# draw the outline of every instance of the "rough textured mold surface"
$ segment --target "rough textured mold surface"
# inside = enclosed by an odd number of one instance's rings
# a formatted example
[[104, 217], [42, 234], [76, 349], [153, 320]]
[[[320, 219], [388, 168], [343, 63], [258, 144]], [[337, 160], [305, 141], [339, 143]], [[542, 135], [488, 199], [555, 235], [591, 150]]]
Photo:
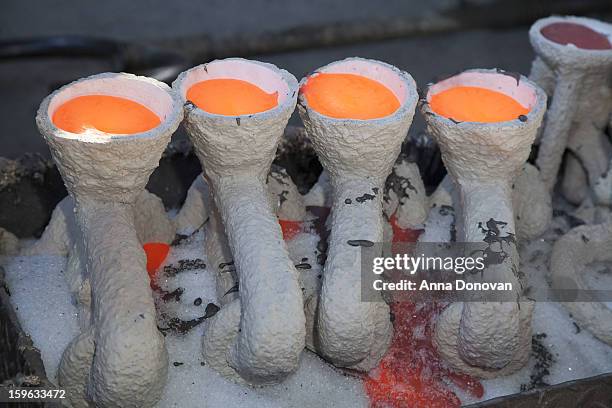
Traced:
[[273, 165], [271, 170], [267, 177], [267, 184], [270, 197], [270, 204], [280, 220], [297, 221], [301, 221], [305, 219], [306, 213], [303, 197], [299, 192], [296, 186], [285, 169], [279, 166]]
[[[550, 276], [553, 289], [570, 290], [592, 290], [597, 288], [589, 287], [584, 276], [584, 271], [589, 264], [596, 262], [612, 262], [612, 223], [608, 222], [604, 224], [580, 226], [571, 230], [557, 241], [554, 246], [551, 255]], [[580, 326], [586, 328], [600, 340], [612, 345], [612, 310], [603, 300], [592, 296], [589, 301], [573, 302], [564, 302], [563, 304]]]
[[[159, 398], [164, 386], [167, 369], [167, 354], [162, 336], [157, 329], [155, 311], [146, 268], [146, 259], [135, 225], [134, 207], [171, 136], [182, 120], [181, 102], [168, 86], [152, 79], [126, 74], [105, 73], [82, 79], [57, 90], [42, 102], [37, 115], [37, 124], [48, 145], [72, 199], [78, 232], [71, 261], [74, 271], [80, 271], [88, 283], [83, 298], [91, 303], [91, 312], [80, 318], [83, 331], [65, 350], [59, 370], [60, 386], [67, 388], [72, 406], [131, 407], [152, 406]], [[74, 134], [63, 131], [54, 126], [50, 119], [55, 109], [69, 99], [86, 94], [102, 94], [125, 97], [145, 105], [159, 116], [162, 123], [151, 131], [130, 135], [111, 135], [96, 131]], [[71, 205], [67, 201], [58, 211], [64, 211]], [[52, 223], [50, 229], [58, 229], [60, 222]], [[154, 202], [148, 196], [144, 201]]]
[[198, 229], [202, 227], [209, 217], [209, 205], [207, 201], [210, 197], [209, 187], [202, 175], [198, 175], [188, 190], [186, 198], [178, 214], [173, 220], [177, 234], [187, 236], [191, 235]]
[[[74, 198], [67, 196], [59, 202], [52, 212], [50, 220], [41, 237], [30, 246], [22, 249], [23, 255], [71, 255], [71, 250], [79, 238], [79, 228], [76, 223]], [[134, 224], [141, 244], [154, 241], [159, 242], [171, 243], [175, 236], [175, 228], [166, 211], [160, 198], [144, 189], [138, 196], [134, 204]]]
[[0, 255], [16, 255], [19, 250], [19, 239], [15, 235], [8, 231], [3, 228], [0, 228]]
[[373, 368], [384, 353], [390, 341], [391, 329], [388, 306], [383, 302], [360, 302], [360, 248], [349, 244], [353, 240], [380, 242], [383, 237], [382, 200], [384, 181], [389, 174], [412, 121], [417, 99], [416, 85], [410, 75], [382, 62], [357, 58], [349, 58], [318, 69], [313, 75], [318, 72], [359, 74], [380, 82], [391, 90], [400, 102], [400, 107], [393, 115], [373, 120], [334, 119], [320, 114], [309, 107], [305, 98], [300, 97], [299, 111], [310, 139], [324, 168], [328, 172], [332, 187], [331, 232], [327, 257], [323, 275], [323, 282], [318, 305], [314, 342], [320, 354], [337, 366], [367, 370]]
[[566, 22], [584, 25], [612, 39], [612, 25], [592, 19], [580, 17], [563, 17], [555, 16], [542, 19], [533, 24], [529, 33], [531, 43], [537, 55], [532, 67], [530, 78], [544, 88], [552, 100], [546, 118], [546, 123], [542, 133], [537, 161], [544, 182], [550, 191], [554, 188], [566, 149], [570, 151], [565, 162], [565, 167], [562, 180], [562, 192], [571, 203], [578, 204], [587, 196], [589, 190], [588, 185], [593, 186], [608, 168], [612, 150], [612, 146], [604, 133], [612, 114], [612, 87], [609, 79], [612, 74], [612, 49], [602, 50], [581, 49], [571, 44], [564, 45], [548, 40], [540, 31], [551, 23]]
[[[526, 162], [512, 185], [512, 204], [514, 211], [517, 239], [522, 240], [527, 240], [535, 238], [543, 234], [547, 229], [552, 218], [552, 206], [551, 197], [541, 179], [537, 168]], [[423, 242], [433, 242], [429, 236], [435, 237], [432, 227], [439, 233], [449, 235], [454, 227], [446, 221], [437, 228], [435, 225], [448, 215], [454, 216], [454, 206], [461, 205], [450, 176], [446, 176], [432, 195], [428, 197], [428, 201], [430, 209], [426, 222], [426, 229], [419, 239]], [[441, 208], [449, 210], [452, 214], [439, 214]]]
[[297, 271], [289, 258], [280, 227], [271, 207], [265, 181], [285, 126], [294, 109], [297, 97], [297, 81], [291, 74], [270, 64], [236, 58], [231, 58], [200, 65], [182, 73], [172, 85], [184, 100], [187, 92], [192, 85], [203, 80], [222, 77], [239, 79], [251, 82], [269, 93], [278, 92], [278, 105], [273, 109], [252, 115], [232, 116], [209, 114], [185, 100], [185, 124], [212, 191], [213, 198], [226, 232], [240, 286], [241, 317], [239, 331], [228, 357], [229, 363], [245, 381], [255, 384], [267, 384], [280, 381], [296, 369], [305, 340], [305, 321]]
[[[499, 264], [490, 265], [486, 272], [487, 280], [511, 282], [520, 296], [521, 283], [518, 276], [518, 254], [516, 250], [516, 235], [512, 197], [512, 184], [527, 159], [545, 110], [546, 96], [540, 88], [525, 78], [496, 70], [469, 70], [430, 86], [422, 106], [429, 131], [440, 146], [443, 161], [455, 185], [458, 201], [454, 208], [460, 214], [457, 218], [457, 240], [467, 242], [483, 242], [493, 245], [497, 242], [506, 255]], [[530, 328], [531, 306], [517, 302], [466, 302], [452, 305], [442, 313], [436, 325], [435, 341], [440, 354], [457, 369], [473, 375], [484, 376], [485, 372], [502, 374], [511, 367], [517, 368], [525, 362], [531, 333]], [[530, 109], [526, 117], [505, 122], [493, 123], [457, 122], [438, 115], [429, 108], [428, 102], [431, 95], [456, 86], [478, 86], [504, 93]]]
[[389, 220], [393, 217], [398, 227], [403, 229], [410, 228], [415, 228], [422, 225], [426, 220], [429, 207], [428, 199], [423, 181], [420, 174], [417, 164], [409, 161], [406, 157], [401, 156], [393, 167], [392, 173], [388, 178], [385, 187], [385, 194], [383, 198], [383, 211]]
[[[597, 204], [612, 207], [612, 160], [611, 158], [608, 171], [601, 176], [595, 183], [593, 187], [594, 195], [595, 200]], [[612, 123], [609, 128], [612, 132]]]
[[[222, 221], [217, 210], [204, 177], [200, 175], [193, 183], [189, 191], [187, 200], [175, 219], [184, 219], [181, 223], [185, 231], [196, 231], [205, 223], [206, 233], [205, 251], [207, 255], [209, 269], [215, 274], [217, 298], [222, 307], [219, 312], [204, 323], [206, 327], [202, 340], [202, 351], [206, 363], [225, 377], [242, 384], [247, 384], [228, 363], [229, 354], [239, 332], [240, 326], [240, 290], [233, 258]], [[309, 222], [302, 196], [298, 193], [295, 185], [284, 169], [273, 165], [267, 179], [267, 189], [271, 205], [279, 219], [289, 219], [300, 224]], [[298, 270], [305, 303], [304, 307], [306, 318], [306, 346], [315, 352], [312, 342], [313, 332], [314, 311], [309, 308], [312, 298], [315, 306], [320, 286], [316, 275], [320, 272], [311, 272], [310, 268]], [[288, 241], [294, 246], [294, 262], [304, 262], [304, 257], [295, 259], [295, 254], [314, 249], [319, 236], [303, 233]], [[316, 259], [316, 253], [308, 253], [307, 260]], [[198, 217], [196, 211], [201, 211]]]
[[552, 201], [551, 196], [541, 178], [538, 169], [529, 163], [524, 163], [522, 170], [516, 178], [512, 186], [512, 205], [514, 210], [517, 238], [520, 240], [529, 240], [537, 237], [544, 233], [548, 227], [552, 218]]

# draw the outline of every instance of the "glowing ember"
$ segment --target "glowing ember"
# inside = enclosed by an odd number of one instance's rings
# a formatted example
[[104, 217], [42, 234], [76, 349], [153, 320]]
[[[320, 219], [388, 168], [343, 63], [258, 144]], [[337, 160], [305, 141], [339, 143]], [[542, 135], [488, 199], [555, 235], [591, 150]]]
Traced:
[[540, 30], [542, 35], [549, 40], [562, 45], [572, 44], [581, 49], [598, 50], [607, 50], [612, 48], [612, 45], [607, 37], [601, 33], [597, 32], [586, 26], [580, 24], [561, 22], [547, 25]]
[[400, 106], [400, 102], [390, 89], [378, 82], [360, 75], [346, 74], [317, 73], [309, 78], [300, 91], [305, 97], [311, 108], [324, 115], [335, 118], [362, 119], [373, 119], [380, 118], [393, 114]]
[[83, 133], [90, 129], [94, 129], [111, 134], [134, 134], [148, 131], [158, 126], [161, 122], [158, 116], [146, 107], [136, 102], [120, 97], [105, 95], [87, 95], [74, 98], [59, 106], [53, 115], [52, 120], [57, 127], [65, 131], [78, 134]]
[[390, 222], [393, 231], [393, 235], [392, 242], [405, 243], [416, 242], [418, 238], [423, 231], [422, 229], [412, 229], [408, 228], [404, 229], [397, 225], [397, 218], [395, 213], [390, 218], [389, 222]]
[[[420, 303], [406, 302], [398, 302], [390, 304], [393, 317], [394, 333], [391, 345], [378, 367], [370, 372], [364, 383], [372, 408], [404, 408], [419, 407], [438, 408], [461, 407], [461, 402], [455, 393], [448, 386], [449, 382], [478, 398], [483, 397], [484, 391], [481, 383], [472, 377], [454, 372], [441, 360], [434, 347], [432, 339], [435, 320], [446, 305], [435, 302]], [[393, 242], [415, 242], [421, 232], [418, 230], [402, 229], [397, 226], [394, 214], [390, 219], [394, 232]]]
[[170, 251], [170, 247], [167, 243], [153, 242], [143, 244], [143, 248], [147, 257], [147, 264], [146, 268], [152, 282], [154, 280], [156, 272], [166, 259]]
[[267, 111], [277, 106], [278, 102], [278, 92], [269, 94], [257, 86], [246, 81], [234, 79], [211, 79], [199, 82], [188, 89], [186, 97], [198, 107], [207, 112], [221, 115], [234, 116], [252, 114]]
[[431, 109], [439, 115], [461, 122], [476, 122], [487, 123], [508, 121], [517, 119], [521, 115], [526, 115], [530, 110], [524, 107], [512, 98], [502, 93], [490, 90], [485, 88], [465, 86], [458, 86], [440, 92], [432, 96], [429, 102]]
[[283, 235], [283, 240], [291, 240], [301, 232], [303, 231], [303, 226], [301, 221], [283, 220], [279, 219], [279, 223], [281, 227]]

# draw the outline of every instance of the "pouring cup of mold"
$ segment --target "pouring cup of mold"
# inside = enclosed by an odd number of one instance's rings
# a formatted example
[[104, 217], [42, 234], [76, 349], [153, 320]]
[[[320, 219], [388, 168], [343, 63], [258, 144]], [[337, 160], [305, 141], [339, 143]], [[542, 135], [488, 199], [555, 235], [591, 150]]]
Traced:
[[320, 297], [315, 320], [318, 352], [335, 365], [368, 371], [376, 365], [388, 347], [392, 329], [387, 304], [381, 300], [377, 302], [361, 302], [361, 247], [383, 241], [382, 194], [385, 179], [390, 173], [412, 121], [418, 97], [415, 82], [409, 74], [383, 62], [359, 58], [349, 58], [324, 66], [302, 80], [299, 101], [299, 111], [309, 137], [324, 168], [329, 174], [333, 192], [331, 215], [331, 232]]
[[[516, 247], [515, 219], [512, 204], [512, 183], [526, 161], [546, 108], [546, 95], [538, 86], [520, 75], [497, 70], [474, 69], [466, 71], [429, 86], [421, 106], [429, 132], [440, 146], [443, 161], [456, 187], [458, 199], [457, 237], [464, 242], [482, 243], [506, 254], [498, 264], [489, 265], [485, 272], [487, 278], [497, 282], [511, 282], [518, 297], [521, 293], [521, 284], [517, 273], [519, 265]], [[530, 349], [532, 304], [525, 302], [473, 302], [451, 304], [438, 318], [434, 340], [441, 355], [458, 370], [485, 378], [507, 374], [521, 367], [527, 360]]]
[[76, 219], [81, 235], [79, 250], [85, 266], [83, 272], [91, 287], [91, 316], [81, 334], [73, 340], [63, 353], [58, 375], [61, 386], [67, 390], [68, 397], [74, 406], [87, 406], [91, 403], [102, 406], [152, 406], [160, 398], [166, 379], [168, 359], [163, 337], [157, 329], [155, 308], [146, 267], [146, 258], [134, 225], [134, 202], [143, 191], [151, 173], [157, 167], [164, 149], [183, 118], [182, 103], [167, 85], [153, 79], [122, 73], [105, 73], [78, 80], [55, 91], [43, 100], [36, 117], [38, 127], [48, 145], [69, 193], [74, 198]]
[[612, 25], [592, 18], [553, 16], [538, 20], [531, 27], [529, 33], [531, 43], [537, 56], [533, 64], [530, 78], [543, 87], [552, 99], [547, 114], [536, 163], [540, 169], [542, 178], [551, 192], [555, 186], [566, 148], [573, 152], [565, 160], [562, 188], [563, 195], [574, 204], [579, 204], [587, 195], [589, 186], [593, 187], [607, 170], [612, 152], [612, 145], [605, 134], [605, 129], [612, 114], [612, 91], [609, 78], [612, 74]]
[[296, 268], [290, 260], [278, 221], [270, 205], [266, 185], [266, 178], [285, 127], [295, 107], [298, 89], [295, 77], [271, 64], [237, 58], [231, 58], [202, 64], [180, 74], [172, 85], [185, 103], [185, 126], [201, 163], [217, 209], [225, 228], [239, 282], [239, 300], [223, 308], [213, 319], [203, 344], [204, 356], [223, 374], [254, 384], [268, 384], [278, 382], [297, 369], [300, 354], [305, 344], [305, 321], [302, 296]]

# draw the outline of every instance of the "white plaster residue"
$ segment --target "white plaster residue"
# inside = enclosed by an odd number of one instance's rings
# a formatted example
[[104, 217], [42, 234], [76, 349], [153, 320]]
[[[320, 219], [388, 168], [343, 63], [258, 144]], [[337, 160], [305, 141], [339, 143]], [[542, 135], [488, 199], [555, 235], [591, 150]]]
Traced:
[[331, 183], [329, 179], [329, 173], [324, 169], [319, 176], [318, 180], [308, 192], [304, 195], [303, 199], [306, 206], [312, 206], [331, 207], [331, 200], [332, 196], [331, 187]]

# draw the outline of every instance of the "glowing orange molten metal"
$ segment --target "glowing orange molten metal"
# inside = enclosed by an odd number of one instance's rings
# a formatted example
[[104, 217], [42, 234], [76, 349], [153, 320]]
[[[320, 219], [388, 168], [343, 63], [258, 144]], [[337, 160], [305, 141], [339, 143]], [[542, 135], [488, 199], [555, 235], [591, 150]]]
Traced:
[[458, 86], [438, 93], [432, 96], [429, 102], [431, 109], [439, 115], [461, 122], [476, 122], [487, 123], [507, 121], [516, 119], [521, 115], [526, 115], [530, 110], [524, 107], [514, 99], [502, 93], [490, 90], [485, 88], [466, 86]]
[[300, 91], [305, 97], [310, 107], [320, 113], [333, 118], [350, 119], [373, 119], [380, 118], [393, 114], [400, 106], [400, 102], [389, 88], [374, 80], [355, 74], [319, 73], [310, 77], [302, 87]]
[[158, 116], [145, 106], [131, 100], [119, 97], [106, 95], [87, 95], [74, 98], [61, 105], [53, 114], [52, 121], [60, 129], [73, 133], [82, 133], [90, 129], [94, 129], [111, 134], [131, 134], [145, 132], [158, 126], [161, 122]]
[[278, 92], [269, 94], [260, 88], [246, 81], [234, 79], [210, 79], [197, 83], [188, 89], [187, 94], [187, 99], [206, 112], [221, 115], [234, 116], [252, 114], [263, 112], [271, 109], [277, 106], [278, 102]]
[[548, 39], [552, 41], [564, 45], [573, 44], [578, 48], [596, 50], [607, 50], [612, 48], [610, 41], [605, 35], [595, 31], [588, 27], [580, 24], [564, 22], [559, 22], [547, 25], [541, 29], [541, 34]]
[[[426, 303], [396, 302], [390, 304], [393, 320], [394, 332], [391, 346], [377, 368], [370, 372], [364, 383], [365, 389], [370, 399], [370, 407], [375, 408], [459, 408], [462, 402], [449, 387], [449, 382], [478, 398], [482, 398], [484, 391], [482, 385], [477, 379], [452, 371], [441, 359], [434, 347], [432, 339], [435, 320], [446, 305], [431, 301]], [[392, 216], [390, 221], [394, 231], [393, 242], [415, 242], [421, 230], [402, 229], [397, 226], [395, 216]]]
[[168, 255], [170, 250], [170, 246], [166, 243], [154, 242], [144, 243], [143, 248], [147, 257], [147, 263], [146, 268], [152, 282], [154, 280], [156, 271], [163, 263], [166, 259]]

